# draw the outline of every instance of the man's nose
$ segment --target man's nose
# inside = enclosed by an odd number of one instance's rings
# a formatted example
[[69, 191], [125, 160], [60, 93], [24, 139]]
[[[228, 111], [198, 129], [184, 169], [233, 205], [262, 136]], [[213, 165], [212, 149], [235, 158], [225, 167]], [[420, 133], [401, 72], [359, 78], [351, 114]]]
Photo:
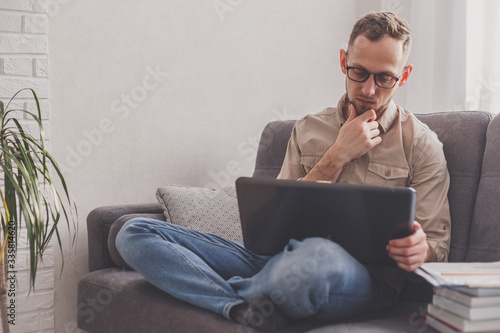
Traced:
[[375, 78], [373, 74], [370, 74], [370, 76], [366, 81], [362, 83], [362, 93], [366, 96], [371, 96], [375, 94], [376, 85], [375, 82]]

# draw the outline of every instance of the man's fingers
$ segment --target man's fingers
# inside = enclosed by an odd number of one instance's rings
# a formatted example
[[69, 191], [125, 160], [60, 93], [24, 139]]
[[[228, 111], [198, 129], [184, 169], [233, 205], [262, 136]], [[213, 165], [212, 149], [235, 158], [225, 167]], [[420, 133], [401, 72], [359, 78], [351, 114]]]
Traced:
[[371, 122], [367, 122], [366, 125], [370, 130], [378, 129], [379, 127], [379, 123], [376, 121], [369, 121]]
[[374, 147], [382, 142], [382, 138], [379, 136], [377, 136], [373, 138], [372, 141], [373, 147]]
[[380, 131], [377, 125], [376, 127], [370, 126], [369, 128], [369, 132], [372, 137], [378, 136], [380, 133]]
[[349, 115], [347, 121], [346, 119], [346, 123], [351, 122], [353, 120], [357, 117], [357, 113], [353, 104], [349, 104], [348, 109]]
[[387, 250], [390, 257], [396, 261], [399, 267], [408, 271], [412, 271], [425, 262], [429, 246], [426, 240], [426, 235], [418, 222], [414, 221], [414, 233], [407, 237], [400, 239], [394, 239], [390, 241]]
[[421, 266], [425, 261], [425, 256], [417, 255], [406, 256], [404, 255], [400, 255], [389, 253], [389, 256], [397, 263], [399, 267], [408, 271], [412, 271], [417, 268]]
[[408, 246], [402, 247], [393, 246], [393, 245], [387, 247], [387, 250], [392, 254], [398, 256], [403, 256], [408, 257], [416, 255], [418, 255], [424, 252], [424, 250], [427, 250], [426, 242], [422, 243], [419, 243], [409, 247]]

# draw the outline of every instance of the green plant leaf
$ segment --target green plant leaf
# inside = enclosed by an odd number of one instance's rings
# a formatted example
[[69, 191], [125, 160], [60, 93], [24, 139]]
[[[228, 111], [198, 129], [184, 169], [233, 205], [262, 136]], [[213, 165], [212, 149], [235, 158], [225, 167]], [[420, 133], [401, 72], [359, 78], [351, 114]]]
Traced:
[[[9, 109], [11, 102], [22, 90], [16, 93], [6, 106], [0, 102], [0, 171], [3, 175], [5, 200], [3, 201], [6, 211], [10, 213], [10, 218], [4, 218], [3, 211], [0, 219], [4, 233], [7, 231], [7, 223], [12, 220], [18, 232], [26, 232], [29, 250], [30, 280], [30, 289], [35, 286], [36, 275], [38, 264], [43, 258], [43, 254], [54, 234], [59, 247], [62, 253], [62, 244], [59, 229], [59, 220], [64, 217], [73, 244], [76, 238], [77, 226], [74, 218], [77, 213], [77, 208], [69, 193], [66, 181], [57, 163], [47, 150], [45, 144], [44, 132], [39, 101], [34, 90], [30, 89], [23, 89], [32, 91], [38, 112], [34, 113], [25, 110]], [[14, 111], [22, 113], [36, 123], [40, 134], [36, 138], [26, 131], [21, 122], [16, 117]], [[57, 187], [62, 186], [63, 197]]]

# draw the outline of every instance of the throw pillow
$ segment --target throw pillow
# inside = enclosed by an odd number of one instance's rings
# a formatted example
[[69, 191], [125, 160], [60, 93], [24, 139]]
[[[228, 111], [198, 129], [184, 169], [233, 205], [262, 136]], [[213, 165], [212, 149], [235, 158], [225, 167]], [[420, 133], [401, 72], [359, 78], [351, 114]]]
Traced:
[[235, 241], [241, 242], [242, 240], [240, 221], [235, 188], [226, 188], [214, 189], [176, 185], [165, 185], [158, 188], [156, 196], [163, 208], [166, 220], [172, 223], [200, 231], [217, 235]]

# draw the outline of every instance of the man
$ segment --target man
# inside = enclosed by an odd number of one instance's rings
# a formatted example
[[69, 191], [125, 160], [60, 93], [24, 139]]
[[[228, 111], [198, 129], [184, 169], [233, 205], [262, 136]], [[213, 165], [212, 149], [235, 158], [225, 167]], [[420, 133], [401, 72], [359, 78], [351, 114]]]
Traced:
[[258, 255], [247, 250], [241, 244], [163, 222], [145, 219], [132, 219], [121, 230], [117, 238], [117, 247], [125, 261], [159, 288], [180, 299], [221, 314], [243, 324], [271, 330], [285, 326], [291, 320], [313, 317], [322, 320], [331, 321], [390, 308], [396, 301], [405, 279], [404, 271], [411, 272], [427, 261], [446, 261], [449, 249], [450, 220], [447, 196], [449, 177], [441, 145], [436, 135], [407, 111], [395, 105], [392, 99], [398, 87], [406, 84], [413, 67], [406, 64], [411, 46], [409, 25], [391, 13], [374, 13], [361, 18], [354, 27], [349, 40], [348, 51], [340, 50], [340, 68], [346, 76], [346, 93], [341, 99], [337, 108], [328, 108], [320, 113], [303, 118], [295, 124], [279, 178], [380, 185], [411, 186], [417, 190], [417, 207], [414, 233], [406, 238], [391, 240], [386, 249], [400, 268], [364, 266], [330, 240], [319, 238], [309, 238], [302, 241], [290, 240], [284, 251], [273, 257]]

